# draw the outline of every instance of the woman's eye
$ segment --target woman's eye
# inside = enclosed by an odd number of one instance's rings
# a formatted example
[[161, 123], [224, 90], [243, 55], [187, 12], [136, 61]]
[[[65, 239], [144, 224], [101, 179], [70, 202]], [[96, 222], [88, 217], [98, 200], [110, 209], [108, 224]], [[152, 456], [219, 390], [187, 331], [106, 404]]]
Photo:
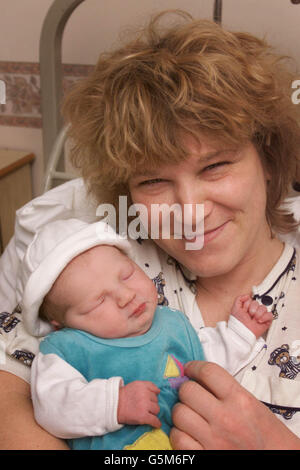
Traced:
[[230, 162], [225, 161], [223, 162], [218, 162], [210, 165], [204, 168], [203, 171], [210, 171], [216, 169], [217, 169], [228, 164], [230, 164]]
[[166, 181], [160, 178], [154, 178], [152, 179], [146, 180], [139, 183], [139, 184], [144, 186], [147, 185], [152, 185], [160, 183]]

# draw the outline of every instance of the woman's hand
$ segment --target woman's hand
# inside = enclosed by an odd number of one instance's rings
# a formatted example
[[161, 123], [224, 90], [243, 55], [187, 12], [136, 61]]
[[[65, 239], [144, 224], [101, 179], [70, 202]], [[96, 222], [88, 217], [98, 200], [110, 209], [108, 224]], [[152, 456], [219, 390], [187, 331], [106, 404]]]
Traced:
[[216, 364], [194, 360], [186, 365], [185, 374], [190, 377], [192, 381], [184, 382], [179, 391], [179, 396], [181, 403], [176, 404], [173, 409], [173, 422], [175, 427], [171, 431], [170, 439], [173, 449], [196, 450], [215, 450], [228, 449], [243, 450], [300, 449], [300, 440], [263, 404], [247, 391], [226, 371]]

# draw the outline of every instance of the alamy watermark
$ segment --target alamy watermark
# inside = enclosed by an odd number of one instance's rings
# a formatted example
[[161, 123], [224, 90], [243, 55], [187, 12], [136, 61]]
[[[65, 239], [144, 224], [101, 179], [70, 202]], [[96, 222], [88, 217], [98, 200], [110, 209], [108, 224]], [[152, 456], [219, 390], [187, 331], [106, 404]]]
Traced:
[[[118, 233], [122, 238], [143, 239], [185, 239], [185, 250], [199, 250], [203, 247], [204, 241], [204, 204], [184, 204], [183, 209], [180, 204], [151, 204], [150, 209], [150, 214], [148, 207], [142, 204], [133, 204], [128, 207], [127, 200], [127, 196], [119, 196], [118, 221], [117, 225], [117, 212], [113, 204], [100, 204], [97, 208], [96, 215], [102, 218], [102, 221], [111, 227], [116, 231], [118, 225]], [[100, 237], [102, 233], [97, 233]]]
[[2, 80], [0, 80], [0, 105], [2, 104], [6, 104], [6, 85], [4, 81]]
[[292, 84], [292, 88], [295, 89], [296, 89], [292, 94], [291, 98], [293, 103], [295, 104], [299, 104], [300, 102], [300, 80], [294, 80]]

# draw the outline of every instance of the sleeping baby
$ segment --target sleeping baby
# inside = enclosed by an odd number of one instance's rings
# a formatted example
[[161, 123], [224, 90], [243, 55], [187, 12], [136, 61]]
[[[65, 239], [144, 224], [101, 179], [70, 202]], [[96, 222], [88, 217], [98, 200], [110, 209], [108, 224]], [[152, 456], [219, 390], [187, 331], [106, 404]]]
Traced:
[[238, 364], [249, 362], [262, 346], [261, 336], [270, 326], [272, 314], [247, 295], [239, 296], [233, 305], [230, 318], [224, 329], [202, 328], [198, 335], [184, 314], [166, 306], [157, 306], [158, 295], [154, 283], [133, 260], [130, 243], [101, 222], [90, 224], [75, 219], [54, 222], [40, 230], [29, 247], [23, 261], [22, 272], [24, 286], [23, 307], [24, 325], [30, 333], [41, 337], [40, 350], [33, 361], [31, 380], [32, 397], [36, 421], [49, 432], [67, 440], [71, 449], [171, 449], [169, 434], [172, 424], [172, 409], [178, 398], [178, 389], [187, 378], [184, 374], [184, 364], [193, 360], [206, 360], [218, 363], [225, 344], [227, 349], [225, 366], [233, 375]]

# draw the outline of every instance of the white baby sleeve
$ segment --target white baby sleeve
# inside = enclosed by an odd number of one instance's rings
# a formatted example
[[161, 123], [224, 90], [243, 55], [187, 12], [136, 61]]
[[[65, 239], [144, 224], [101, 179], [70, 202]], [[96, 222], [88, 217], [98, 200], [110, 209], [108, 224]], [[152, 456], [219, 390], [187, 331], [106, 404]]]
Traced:
[[216, 327], [205, 327], [200, 329], [198, 335], [202, 345], [204, 352], [207, 361], [216, 363], [227, 370], [230, 374], [235, 375], [244, 367], [251, 362], [261, 349], [264, 347], [265, 343], [262, 338], [257, 339], [253, 333], [238, 320], [234, 317], [230, 316], [228, 323], [224, 321], [217, 323]]
[[117, 414], [119, 394], [119, 387], [123, 385], [122, 377], [113, 377], [109, 379], [95, 379], [89, 382], [74, 368], [55, 354], [44, 354], [40, 352], [35, 358], [32, 365], [31, 380], [31, 390], [35, 419], [40, 425], [53, 435], [64, 439], [91, 436], [99, 436], [109, 432], [115, 431], [123, 427], [117, 421]]

